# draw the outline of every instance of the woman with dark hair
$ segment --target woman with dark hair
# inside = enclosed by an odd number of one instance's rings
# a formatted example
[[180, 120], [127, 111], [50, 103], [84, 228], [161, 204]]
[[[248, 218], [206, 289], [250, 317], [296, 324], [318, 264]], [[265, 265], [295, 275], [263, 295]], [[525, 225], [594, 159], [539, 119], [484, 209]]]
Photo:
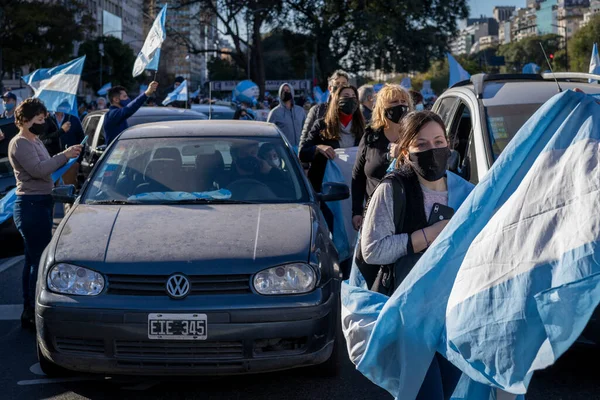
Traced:
[[307, 135], [299, 144], [299, 157], [302, 162], [311, 163], [308, 176], [315, 191], [320, 193], [327, 161], [335, 158], [335, 149], [358, 146], [365, 130], [365, 125], [363, 116], [359, 109], [357, 88], [351, 86], [340, 86], [333, 94], [330, 104], [335, 106], [328, 107], [325, 117], [317, 121]]
[[[393, 284], [391, 293], [400, 285], [402, 277], [408, 274], [422, 253], [426, 251], [441, 233], [449, 220], [431, 221], [429, 216], [444, 205], [457, 210], [474, 186], [446, 169], [450, 152], [444, 124], [438, 115], [430, 111], [411, 112], [401, 120], [400, 137], [395, 146], [396, 170], [381, 181], [369, 201], [361, 231], [360, 252], [364, 264], [358, 267], [367, 287], [372, 290], [385, 286], [382, 276], [383, 266], [393, 266]], [[442, 400], [449, 399], [460, 377], [460, 371], [437, 353], [430, 367], [417, 399], [421, 400]], [[351, 279], [355, 287], [357, 274], [354, 270]], [[395, 202], [399, 199], [404, 199], [404, 204]], [[403, 196], [397, 196], [399, 187]], [[397, 216], [404, 216], [403, 220], [396, 219]]]
[[14, 207], [14, 223], [24, 239], [25, 251], [25, 264], [23, 274], [23, 286], [24, 308], [21, 318], [23, 327], [34, 326], [35, 289], [39, 263], [42, 253], [51, 240], [53, 219], [53, 203], [51, 192], [54, 186], [51, 174], [67, 163], [69, 159], [79, 157], [81, 150], [81, 145], [72, 146], [51, 158], [39, 137], [45, 130], [45, 121], [48, 111], [40, 99], [27, 99], [16, 108], [15, 115], [15, 121], [20, 133], [12, 139], [9, 145], [9, 160], [14, 170], [17, 186], [17, 197]]

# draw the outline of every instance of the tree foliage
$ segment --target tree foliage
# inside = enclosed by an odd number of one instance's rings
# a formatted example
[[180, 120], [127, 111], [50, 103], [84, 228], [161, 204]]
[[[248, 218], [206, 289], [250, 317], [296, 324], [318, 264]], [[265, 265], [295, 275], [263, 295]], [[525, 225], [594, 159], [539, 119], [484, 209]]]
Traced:
[[569, 59], [570, 69], [573, 71], [588, 72], [592, 49], [594, 43], [600, 43], [600, 15], [597, 15], [584, 27], [574, 34], [574, 36], [569, 40], [568, 45]]
[[33, 68], [50, 67], [63, 63], [73, 58], [74, 42], [83, 40], [89, 27], [93, 26], [91, 18], [80, 3], [75, 0], [68, 0], [61, 2], [55, 2], [16, 0], [0, 0], [0, 46], [2, 58], [0, 65], [0, 80], [6, 72], [11, 72], [25, 66]]
[[[111, 36], [101, 37], [83, 42], [79, 49], [79, 56], [86, 55], [86, 61], [83, 72], [82, 77], [96, 91], [104, 84], [110, 82], [115, 86], [120, 85], [125, 87], [129, 90], [132, 90], [137, 80], [132, 77], [132, 68], [136, 57], [130, 47], [126, 45], [119, 39]], [[100, 43], [104, 43], [104, 56], [101, 64], [99, 46]], [[102, 63], [102, 82], [100, 82], [100, 66]]]
[[391, 2], [383, 0], [286, 0], [289, 17], [300, 32], [311, 36], [321, 73], [320, 78], [323, 83], [329, 74], [338, 67], [344, 67], [355, 72], [374, 69], [381, 69], [387, 72], [396, 71], [424, 70], [428, 67], [431, 59], [440, 58], [448, 48], [448, 41], [456, 33], [458, 20], [468, 16], [468, 8], [465, 0], [411, 0]]
[[[507, 72], [512, 72], [521, 73], [523, 66], [532, 62], [540, 66], [543, 70], [547, 70], [547, 63], [540, 45], [541, 42], [547, 54], [555, 54], [561, 49], [561, 36], [553, 34], [549, 34], [537, 37], [529, 37], [517, 42], [517, 41], [500, 46], [498, 54], [505, 57], [507, 65]], [[557, 61], [555, 64], [559, 64]]]

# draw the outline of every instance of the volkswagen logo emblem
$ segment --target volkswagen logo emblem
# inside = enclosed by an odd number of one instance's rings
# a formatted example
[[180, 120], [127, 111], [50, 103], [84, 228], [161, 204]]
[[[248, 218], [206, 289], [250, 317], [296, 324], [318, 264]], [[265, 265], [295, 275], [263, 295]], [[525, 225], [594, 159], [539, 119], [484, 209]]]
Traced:
[[166, 285], [166, 290], [169, 296], [174, 299], [181, 299], [185, 297], [189, 294], [191, 287], [189, 280], [187, 277], [181, 274], [174, 274], [168, 278]]

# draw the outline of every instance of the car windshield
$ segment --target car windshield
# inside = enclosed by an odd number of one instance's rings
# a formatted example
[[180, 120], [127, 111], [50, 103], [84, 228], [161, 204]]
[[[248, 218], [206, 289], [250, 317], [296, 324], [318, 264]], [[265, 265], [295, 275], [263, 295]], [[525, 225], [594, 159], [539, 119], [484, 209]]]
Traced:
[[83, 197], [84, 202], [90, 204], [200, 203], [295, 203], [308, 201], [309, 197], [298, 162], [280, 138], [267, 139], [263, 138], [192, 137], [188, 138], [144, 138], [120, 140], [111, 147], [94, 174]]
[[488, 130], [490, 137], [494, 159], [497, 159], [508, 144], [525, 123], [543, 104], [520, 104], [518, 105], [506, 105], [486, 107]]

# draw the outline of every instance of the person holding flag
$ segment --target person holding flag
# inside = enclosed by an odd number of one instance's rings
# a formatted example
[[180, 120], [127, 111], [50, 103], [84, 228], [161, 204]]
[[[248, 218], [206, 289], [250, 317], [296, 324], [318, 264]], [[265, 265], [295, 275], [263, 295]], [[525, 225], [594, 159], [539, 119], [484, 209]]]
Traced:
[[52, 235], [53, 215], [54, 205], [51, 194], [54, 184], [52, 173], [64, 166], [71, 159], [79, 157], [82, 148], [79, 144], [70, 147], [53, 157], [49, 155], [44, 145], [39, 138], [40, 134], [44, 132], [47, 110], [43, 102], [39, 99], [34, 98], [26, 100], [18, 106], [15, 112], [15, 122], [19, 129], [19, 133], [11, 141], [9, 147], [9, 160], [14, 170], [17, 188], [14, 209], [14, 221], [17, 228], [23, 237], [25, 248], [25, 264], [22, 277], [23, 289], [24, 309], [21, 317], [22, 327], [33, 327], [35, 323], [34, 307], [36, 280], [38, 273], [38, 266], [42, 253], [51, 240]]
[[111, 88], [108, 93], [108, 97], [110, 104], [109, 110], [106, 115], [104, 121], [104, 129], [107, 146], [123, 131], [128, 128], [127, 119], [133, 115], [146, 101], [148, 98], [154, 94], [158, 86], [158, 82], [152, 81], [147, 90], [132, 101], [129, 98], [126, 89], [121, 86], [116, 86]]

